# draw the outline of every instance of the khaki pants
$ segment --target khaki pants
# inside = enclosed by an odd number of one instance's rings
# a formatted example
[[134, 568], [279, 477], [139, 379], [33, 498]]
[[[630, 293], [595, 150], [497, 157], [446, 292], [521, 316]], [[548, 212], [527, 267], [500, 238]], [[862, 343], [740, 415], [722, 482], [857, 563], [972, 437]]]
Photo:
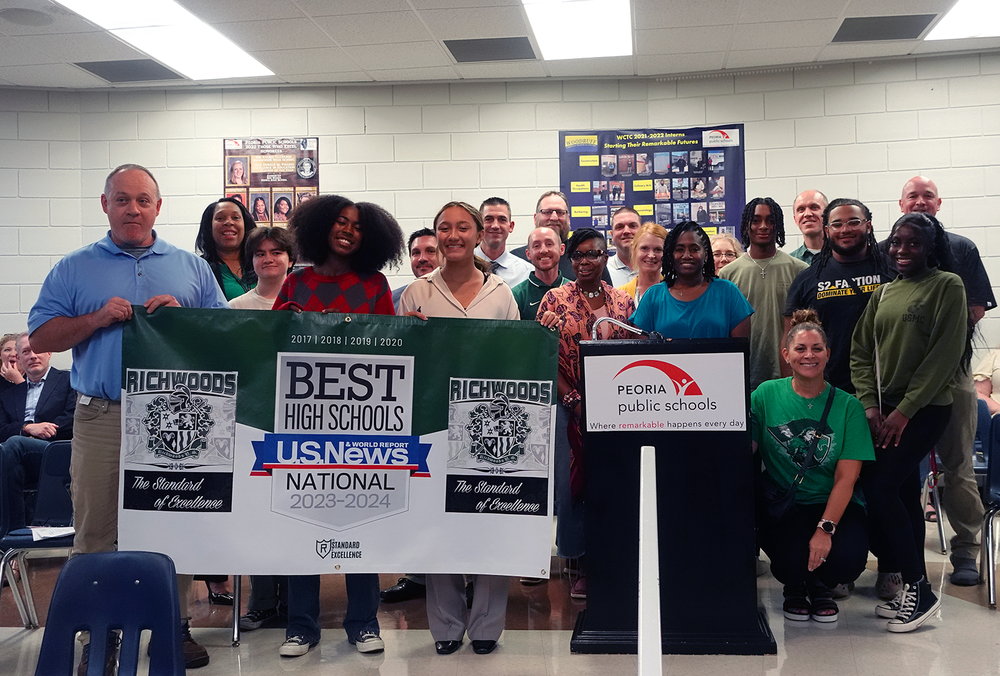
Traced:
[[[70, 472], [76, 534], [73, 555], [117, 550], [119, 477], [121, 445], [121, 403], [93, 397], [87, 404], [82, 403], [85, 397], [80, 396], [75, 411]], [[181, 621], [186, 621], [190, 617], [188, 606], [192, 579], [191, 575], [177, 575]]]
[[973, 449], [977, 423], [977, 398], [972, 377], [966, 374], [958, 384], [952, 387], [953, 400], [951, 417], [948, 426], [937, 444], [937, 452], [943, 466], [945, 478], [945, 489], [943, 493], [943, 508], [955, 533], [951, 543], [953, 557], [975, 560], [979, 554], [979, 540], [984, 514], [984, 508], [978, 489], [973, 469]]

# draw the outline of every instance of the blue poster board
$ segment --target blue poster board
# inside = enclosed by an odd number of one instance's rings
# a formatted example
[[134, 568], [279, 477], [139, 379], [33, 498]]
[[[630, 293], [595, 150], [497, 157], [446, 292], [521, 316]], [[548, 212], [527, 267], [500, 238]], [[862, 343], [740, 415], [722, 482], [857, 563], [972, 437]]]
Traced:
[[577, 131], [560, 131], [560, 184], [569, 201], [572, 229], [589, 226], [605, 232], [610, 246], [610, 226], [613, 215], [620, 207], [629, 206], [638, 212], [643, 222], [655, 221], [669, 230], [675, 223], [691, 220], [700, 223], [709, 234], [724, 232], [740, 237], [741, 214], [746, 201], [743, 124], [735, 124], [722, 127], [695, 127], [684, 129]]

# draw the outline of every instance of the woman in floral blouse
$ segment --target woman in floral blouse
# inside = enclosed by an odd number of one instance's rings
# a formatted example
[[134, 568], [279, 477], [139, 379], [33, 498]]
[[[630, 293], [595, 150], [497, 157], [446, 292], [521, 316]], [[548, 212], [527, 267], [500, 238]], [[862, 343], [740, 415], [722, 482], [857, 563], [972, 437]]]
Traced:
[[[577, 559], [584, 554], [583, 505], [582, 439], [580, 434], [581, 394], [578, 388], [580, 377], [580, 341], [590, 339], [594, 322], [602, 316], [626, 322], [635, 309], [634, 300], [624, 291], [601, 281], [607, 262], [606, 240], [601, 233], [591, 228], [583, 228], [575, 231], [566, 246], [566, 256], [570, 258], [576, 277], [575, 281], [549, 291], [540, 302], [537, 318], [542, 324], [559, 331], [560, 336], [557, 386], [561, 404], [557, 409], [557, 425], [555, 451], [555, 508], [558, 515], [556, 541], [558, 556]], [[601, 338], [626, 338], [635, 336], [609, 322], [598, 327]], [[586, 578], [581, 564], [581, 576], [574, 585], [570, 595], [574, 598], [586, 598]]]

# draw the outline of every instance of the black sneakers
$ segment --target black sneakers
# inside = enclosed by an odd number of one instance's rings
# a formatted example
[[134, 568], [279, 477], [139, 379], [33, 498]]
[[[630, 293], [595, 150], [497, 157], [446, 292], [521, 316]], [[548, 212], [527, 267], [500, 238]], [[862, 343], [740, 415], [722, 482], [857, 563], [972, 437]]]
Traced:
[[923, 577], [914, 584], [905, 584], [898, 598], [899, 609], [895, 617], [889, 621], [887, 627], [888, 631], [895, 633], [901, 633], [913, 631], [931, 617], [940, 607], [940, 601], [931, 588], [930, 583]]

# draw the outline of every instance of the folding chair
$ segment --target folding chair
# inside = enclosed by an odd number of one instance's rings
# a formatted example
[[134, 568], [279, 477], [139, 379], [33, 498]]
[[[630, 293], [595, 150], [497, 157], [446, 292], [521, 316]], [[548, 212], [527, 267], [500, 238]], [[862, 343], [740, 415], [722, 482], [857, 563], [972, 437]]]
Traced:
[[[28, 555], [68, 556], [75, 540], [73, 535], [34, 541], [31, 528], [23, 528], [8, 532], [0, 540], [0, 551], [4, 552], [0, 565], [0, 576], [5, 574], [25, 628], [37, 628], [38, 620], [30, 585], [26, 562]], [[69, 468], [72, 442], [65, 440], [50, 443], [43, 452], [34, 521], [36, 525], [55, 526], [68, 526], [72, 524], [72, 502], [69, 492]], [[13, 560], [18, 560], [22, 582], [18, 585], [13, 568]]]
[[996, 565], [997, 543], [995, 537], [995, 520], [1000, 510], [1000, 456], [1000, 416], [994, 416], [991, 422], [987, 455], [987, 470], [984, 488], [984, 503], [986, 510], [983, 522], [981, 537], [980, 576], [986, 582], [990, 607], [997, 609], [996, 581]]

